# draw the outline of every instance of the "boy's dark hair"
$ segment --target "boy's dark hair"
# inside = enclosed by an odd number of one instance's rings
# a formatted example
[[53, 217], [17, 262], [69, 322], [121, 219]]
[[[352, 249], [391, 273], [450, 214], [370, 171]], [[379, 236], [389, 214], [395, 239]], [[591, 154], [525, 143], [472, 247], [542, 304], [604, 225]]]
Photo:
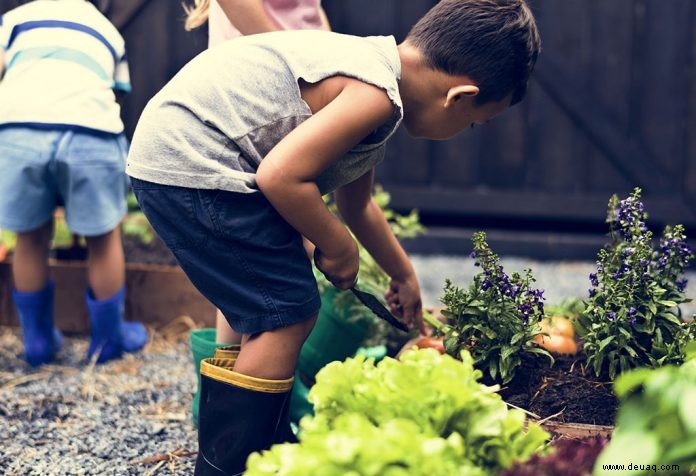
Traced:
[[528, 81], [540, 51], [540, 38], [533, 15], [525, 0], [442, 0], [423, 16], [408, 34], [406, 40], [421, 51], [431, 68], [453, 75], [467, 75], [479, 86], [480, 92], [475, 101], [478, 105], [493, 101], [499, 101], [512, 94], [512, 104], [518, 103], [525, 95]]

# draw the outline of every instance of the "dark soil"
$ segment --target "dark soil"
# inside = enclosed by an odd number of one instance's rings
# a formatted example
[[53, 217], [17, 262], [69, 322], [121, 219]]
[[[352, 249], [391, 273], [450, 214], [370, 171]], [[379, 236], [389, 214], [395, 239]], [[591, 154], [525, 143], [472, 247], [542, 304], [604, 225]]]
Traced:
[[618, 402], [612, 390], [612, 383], [608, 381], [600, 381], [583, 369], [586, 357], [581, 353], [575, 356], [556, 356], [554, 366], [549, 368], [547, 359], [537, 357], [524, 360], [514, 379], [499, 392], [505, 401], [530, 411], [544, 418], [560, 413], [552, 419], [559, 422], [605, 425], [613, 425]]
[[138, 237], [126, 235], [123, 238], [124, 250], [126, 258], [126, 262], [133, 263], [142, 263], [164, 265], [178, 265], [174, 256], [161, 239], [155, 235], [153, 240], [147, 244], [143, 243]]
[[[178, 266], [177, 262], [173, 255], [159, 237], [155, 236], [153, 240], [149, 243], [143, 243], [138, 236], [125, 235], [123, 238], [123, 243], [126, 262], [131, 263], [139, 263], [161, 265], [169, 265]], [[83, 261], [87, 259], [87, 249], [82, 246], [75, 246], [68, 248], [57, 248], [51, 251], [54, 259], [65, 260]]]

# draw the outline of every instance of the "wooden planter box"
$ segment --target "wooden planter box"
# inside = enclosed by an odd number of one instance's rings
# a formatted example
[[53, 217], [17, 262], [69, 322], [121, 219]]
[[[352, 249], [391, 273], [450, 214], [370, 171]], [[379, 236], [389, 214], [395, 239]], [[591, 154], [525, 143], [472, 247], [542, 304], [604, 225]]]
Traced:
[[566, 423], [550, 421], [545, 421], [541, 426], [547, 431], [555, 435], [568, 438], [579, 439], [598, 436], [606, 438], [610, 437], [614, 428], [613, 426], [597, 425], [574, 423]]
[[[156, 328], [168, 323], [182, 315], [190, 316], [200, 326], [207, 327], [215, 325], [215, 307], [200, 294], [179, 267], [136, 263], [126, 263], [126, 285], [127, 289], [126, 310], [126, 320], [137, 321]], [[89, 324], [84, 296], [87, 285], [87, 274], [86, 263], [81, 261], [67, 261], [49, 260], [50, 276], [56, 282], [56, 294], [54, 312], [55, 323], [63, 331], [69, 333], [89, 333]], [[11, 296], [12, 282], [10, 261], [0, 262], [0, 325], [18, 326], [18, 322]]]

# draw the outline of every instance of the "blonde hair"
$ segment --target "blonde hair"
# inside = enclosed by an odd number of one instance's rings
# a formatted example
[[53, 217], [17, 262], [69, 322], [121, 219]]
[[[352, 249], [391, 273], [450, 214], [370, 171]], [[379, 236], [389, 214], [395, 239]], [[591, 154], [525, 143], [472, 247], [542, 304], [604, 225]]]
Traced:
[[185, 30], [189, 31], [199, 27], [205, 23], [208, 19], [209, 13], [210, 0], [194, 0], [193, 6], [188, 5], [185, 3], [181, 3], [187, 15], [184, 25]]

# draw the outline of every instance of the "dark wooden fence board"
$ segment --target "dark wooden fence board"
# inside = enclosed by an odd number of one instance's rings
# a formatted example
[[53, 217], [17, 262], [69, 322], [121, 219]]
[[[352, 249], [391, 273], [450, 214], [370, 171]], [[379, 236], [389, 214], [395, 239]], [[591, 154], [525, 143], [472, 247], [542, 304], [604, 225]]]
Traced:
[[[535, 236], [539, 236], [538, 256], [560, 256], [564, 245], [570, 254], [577, 253], [593, 240], [572, 238], [550, 240], [542, 238], [570, 230], [581, 235], [602, 231], [606, 203], [611, 193], [627, 194], [634, 186], [642, 186], [653, 224], [683, 222], [696, 233], [696, 2], [692, 0], [532, 0], [542, 36], [543, 51], [526, 100], [486, 126], [467, 131], [451, 141], [437, 142], [413, 139], [400, 129], [389, 145], [385, 162], [378, 169], [377, 178], [393, 195], [392, 205], [399, 210], [420, 207], [425, 224], [454, 227], [448, 233], [440, 229], [431, 242], [433, 252], [440, 246], [452, 249], [453, 236], [466, 236], [461, 227], [468, 225], [503, 230], [533, 230], [522, 249], [528, 253]], [[181, 66], [206, 46], [206, 30], [184, 33], [181, 3], [168, 0], [103, 0], [102, 4], [112, 19], [120, 25], [128, 47], [134, 91], [125, 101], [123, 112], [129, 135], [145, 103]], [[412, 25], [437, 0], [323, 0], [324, 7], [336, 32], [367, 35], [394, 35], [400, 43]], [[21, 2], [5, 0], [0, 6], [1, 13]], [[427, 239], [418, 245], [421, 251], [428, 248]]]

